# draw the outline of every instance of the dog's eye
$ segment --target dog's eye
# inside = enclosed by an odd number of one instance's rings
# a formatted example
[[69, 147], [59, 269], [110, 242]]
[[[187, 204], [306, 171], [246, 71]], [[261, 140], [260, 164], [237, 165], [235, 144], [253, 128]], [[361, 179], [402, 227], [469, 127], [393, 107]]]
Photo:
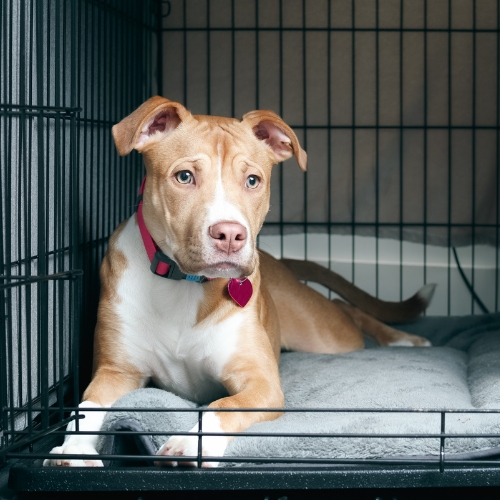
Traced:
[[186, 170], [178, 172], [175, 175], [176, 180], [180, 183], [183, 184], [192, 184], [194, 180], [194, 178], [191, 172]]
[[247, 179], [245, 185], [247, 188], [251, 189], [255, 189], [260, 183], [260, 178], [254, 175], [250, 175]]

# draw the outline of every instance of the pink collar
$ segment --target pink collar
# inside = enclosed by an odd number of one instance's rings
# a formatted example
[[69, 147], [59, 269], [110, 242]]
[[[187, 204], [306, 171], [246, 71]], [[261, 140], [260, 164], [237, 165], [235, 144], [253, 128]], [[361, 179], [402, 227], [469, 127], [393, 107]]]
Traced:
[[[142, 212], [143, 199], [143, 194], [146, 181], [146, 177], [144, 177], [139, 192], [136, 205], [137, 221], [146, 252], [151, 263], [150, 269], [155, 274], [159, 276], [171, 279], [178, 280], [184, 279], [188, 281], [203, 283], [210, 280], [210, 278], [182, 273], [175, 262], [163, 253], [151, 236], [145, 224]], [[239, 306], [244, 307], [250, 299], [253, 293], [253, 288], [249, 278], [233, 278], [229, 279], [227, 289], [230, 296]]]

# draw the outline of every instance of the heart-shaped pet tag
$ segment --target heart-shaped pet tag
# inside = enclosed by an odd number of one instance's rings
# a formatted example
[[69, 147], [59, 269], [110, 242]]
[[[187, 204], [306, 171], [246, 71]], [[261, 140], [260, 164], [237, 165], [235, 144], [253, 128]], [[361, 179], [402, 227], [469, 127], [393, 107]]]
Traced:
[[243, 307], [247, 304], [251, 297], [253, 293], [253, 288], [251, 283], [248, 278], [231, 278], [228, 283], [228, 292], [231, 297], [239, 306]]

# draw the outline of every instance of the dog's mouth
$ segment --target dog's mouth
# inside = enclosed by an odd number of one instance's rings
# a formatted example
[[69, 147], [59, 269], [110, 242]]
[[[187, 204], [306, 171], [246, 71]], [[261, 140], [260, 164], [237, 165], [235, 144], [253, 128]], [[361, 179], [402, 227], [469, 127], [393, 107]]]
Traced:
[[233, 262], [227, 261], [223, 261], [207, 266], [202, 272], [202, 274], [209, 278], [239, 278], [247, 276], [250, 274], [249, 270], [244, 267]]
[[194, 252], [180, 252], [174, 255], [174, 259], [178, 264], [181, 271], [187, 274], [202, 276], [213, 279], [218, 278], [241, 278], [246, 277], [253, 273], [256, 264], [255, 253], [254, 251], [249, 259], [241, 255], [232, 255], [230, 256], [222, 254], [216, 255], [212, 254], [206, 255], [201, 255]]
[[245, 265], [226, 260], [213, 263], [206, 263], [203, 265], [198, 265], [194, 268], [189, 265], [189, 269], [183, 269], [184, 266], [180, 266], [181, 270], [187, 274], [192, 274], [200, 276], [204, 276], [211, 279], [220, 278], [241, 278], [249, 276], [253, 271], [253, 266]]

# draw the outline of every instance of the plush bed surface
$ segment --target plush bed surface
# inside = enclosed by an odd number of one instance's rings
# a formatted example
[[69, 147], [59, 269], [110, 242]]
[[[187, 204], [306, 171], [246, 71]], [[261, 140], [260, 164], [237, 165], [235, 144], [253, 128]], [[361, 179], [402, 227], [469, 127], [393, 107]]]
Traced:
[[[397, 325], [401, 330], [427, 337], [434, 347], [421, 348], [399, 347], [381, 348], [368, 341], [366, 349], [345, 354], [334, 355], [286, 352], [281, 355], [280, 370], [286, 408], [387, 409], [500, 409], [500, 313], [481, 316], [449, 317], [428, 317], [411, 324]], [[238, 457], [374, 458], [421, 456], [436, 456], [439, 452], [440, 439], [436, 438], [317, 438], [272, 436], [268, 437], [236, 437], [229, 445], [224, 455]], [[131, 392], [116, 402], [115, 406], [131, 408], [128, 412], [108, 412], [102, 430], [140, 430], [165, 432], [165, 436], [141, 436], [131, 440], [117, 434], [100, 439], [98, 449], [101, 453], [137, 452], [144, 454], [154, 454], [167, 438], [169, 432], [190, 430], [197, 421], [197, 412], [145, 413], [135, 410], [139, 408], [196, 408], [195, 404], [166, 391], [149, 388]], [[343, 412], [289, 413], [274, 421], [257, 424], [249, 428], [250, 432], [291, 433], [439, 434], [441, 427], [440, 413], [380, 413], [367, 411], [362, 413]], [[500, 456], [500, 414], [474, 413], [451, 413], [446, 416], [446, 432], [456, 434], [494, 434], [498, 436], [481, 438], [447, 438], [446, 443], [447, 458], [476, 458]], [[235, 466], [231, 463], [220, 466]]]

